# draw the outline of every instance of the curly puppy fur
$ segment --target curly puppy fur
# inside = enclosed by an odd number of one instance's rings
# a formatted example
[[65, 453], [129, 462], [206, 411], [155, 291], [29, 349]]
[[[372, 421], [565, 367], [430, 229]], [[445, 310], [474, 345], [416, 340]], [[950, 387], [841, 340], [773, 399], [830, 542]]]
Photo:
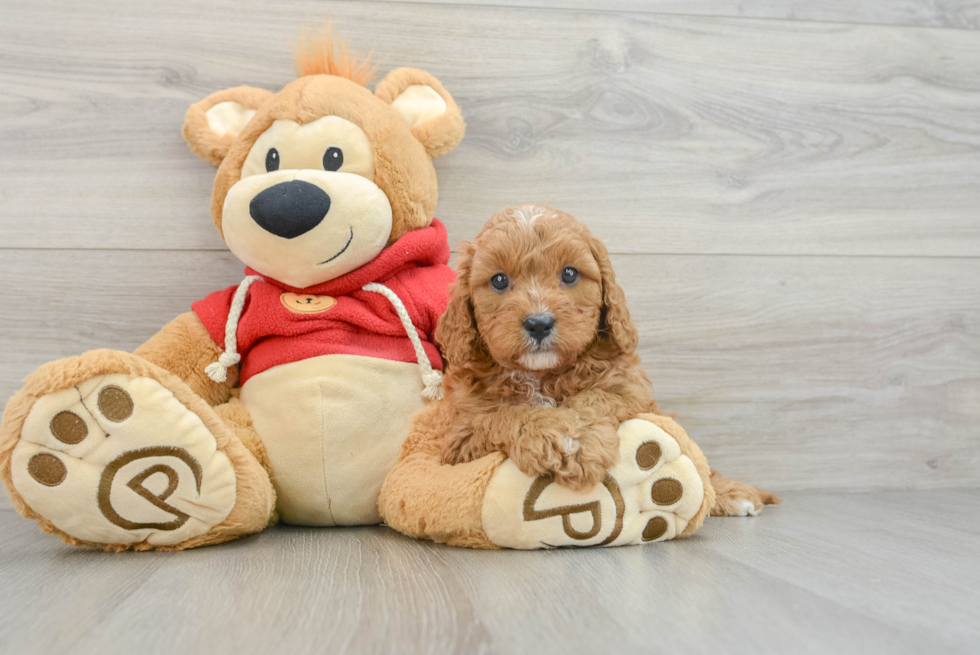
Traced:
[[[652, 386], [635, 351], [639, 338], [604, 245], [570, 215], [544, 206], [523, 205], [503, 210], [491, 218], [473, 242], [460, 244], [457, 267], [458, 275], [448, 309], [440, 321], [436, 335], [448, 364], [445, 386], [446, 400], [454, 406], [457, 419], [443, 442], [442, 462], [452, 464], [467, 463], [493, 452], [503, 452], [527, 475], [553, 474], [558, 483], [577, 490], [597, 485], [618, 459], [618, 427], [621, 422], [642, 413], [662, 414], [653, 397]], [[719, 498], [715, 505], [722, 514], [745, 506], [739, 500], [779, 502], [772, 494], [718, 477], [730, 496]], [[552, 317], [555, 323], [545, 339], [536, 341], [524, 324], [531, 315]], [[502, 273], [507, 287], [497, 290], [490, 282]], [[578, 274], [562, 279], [569, 267]]]

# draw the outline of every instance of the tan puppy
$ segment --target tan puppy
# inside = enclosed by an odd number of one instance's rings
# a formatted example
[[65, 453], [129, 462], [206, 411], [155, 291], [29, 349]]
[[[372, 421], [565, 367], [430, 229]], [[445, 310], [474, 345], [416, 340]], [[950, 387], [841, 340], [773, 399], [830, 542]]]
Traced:
[[[525, 205], [507, 209], [493, 216], [472, 243], [461, 244], [451, 302], [436, 331], [449, 367], [445, 382], [447, 400], [455, 417], [443, 443], [442, 461], [451, 464], [468, 463], [492, 452], [503, 452], [527, 475], [553, 474], [557, 483], [575, 489], [585, 489], [600, 483], [619, 458], [618, 428], [623, 421], [644, 413], [661, 414], [652, 394], [652, 386], [635, 351], [639, 339], [604, 245], [571, 216], [547, 207]], [[714, 509], [720, 514], [754, 513], [764, 504], [779, 502], [772, 494], [713, 474], [712, 483], [723, 495], [716, 500]]]

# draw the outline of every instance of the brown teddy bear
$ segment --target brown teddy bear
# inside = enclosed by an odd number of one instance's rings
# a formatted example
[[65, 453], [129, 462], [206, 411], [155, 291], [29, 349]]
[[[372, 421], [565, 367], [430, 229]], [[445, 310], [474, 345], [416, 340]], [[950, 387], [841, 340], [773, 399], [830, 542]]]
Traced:
[[189, 108], [182, 131], [193, 152], [218, 167], [211, 206], [213, 220], [231, 251], [248, 266], [243, 283], [202, 299], [132, 353], [103, 349], [41, 366], [7, 405], [0, 427], [0, 472], [18, 510], [67, 542], [112, 550], [179, 549], [216, 543], [261, 530], [277, 519], [303, 525], [378, 524], [377, 494], [424, 397], [439, 397], [442, 361], [432, 336], [453, 279], [445, 228], [433, 216], [438, 187], [432, 159], [453, 150], [465, 133], [460, 109], [438, 81], [422, 70], [396, 69], [371, 92], [365, 87], [373, 69], [328, 38], [304, 41], [297, 50], [297, 79], [277, 93], [244, 86], [217, 92]]

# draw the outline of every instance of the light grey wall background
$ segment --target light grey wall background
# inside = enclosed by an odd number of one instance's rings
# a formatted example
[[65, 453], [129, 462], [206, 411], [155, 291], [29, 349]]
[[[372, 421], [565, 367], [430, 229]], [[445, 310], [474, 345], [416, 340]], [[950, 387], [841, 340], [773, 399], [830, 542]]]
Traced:
[[5, 0], [0, 9], [0, 403], [13, 394], [23, 376], [45, 361], [98, 347], [133, 348], [199, 297], [240, 280], [242, 266], [225, 250], [208, 216], [213, 170], [188, 152], [179, 134], [185, 108], [215, 90], [244, 83], [276, 90], [293, 79], [289, 39], [329, 18], [358, 48], [374, 50], [382, 72], [403, 64], [428, 69], [451, 90], [467, 117], [468, 133], [460, 149], [438, 161], [442, 192], [437, 215], [448, 224], [452, 243], [471, 237], [494, 210], [526, 200], [554, 205], [586, 221], [610, 248], [641, 330], [643, 358], [662, 402], [701, 444], [713, 465], [732, 475], [780, 490], [977, 487], [980, 480], [980, 3], [962, 0], [831, 2], [620, 0], [507, 0], [472, 2], [282, 2], [192, 2], [37, 2]]

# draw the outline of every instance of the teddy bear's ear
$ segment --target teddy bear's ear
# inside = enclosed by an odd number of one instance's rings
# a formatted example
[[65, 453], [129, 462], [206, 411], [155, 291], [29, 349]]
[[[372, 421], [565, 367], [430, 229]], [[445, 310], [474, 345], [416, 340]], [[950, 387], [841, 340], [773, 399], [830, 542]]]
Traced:
[[375, 95], [390, 105], [404, 117], [415, 136], [423, 145], [431, 158], [446, 154], [456, 147], [464, 136], [465, 126], [460, 110], [451, 96], [437, 79], [425, 72], [417, 69], [401, 68], [392, 71], [376, 86]]
[[192, 151], [205, 161], [218, 166], [227, 154], [231, 145], [262, 103], [274, 95], [267, 90], [243, 86], [217, 92], [190, 107], [186, 114], [182, 131], [184, 137]]

